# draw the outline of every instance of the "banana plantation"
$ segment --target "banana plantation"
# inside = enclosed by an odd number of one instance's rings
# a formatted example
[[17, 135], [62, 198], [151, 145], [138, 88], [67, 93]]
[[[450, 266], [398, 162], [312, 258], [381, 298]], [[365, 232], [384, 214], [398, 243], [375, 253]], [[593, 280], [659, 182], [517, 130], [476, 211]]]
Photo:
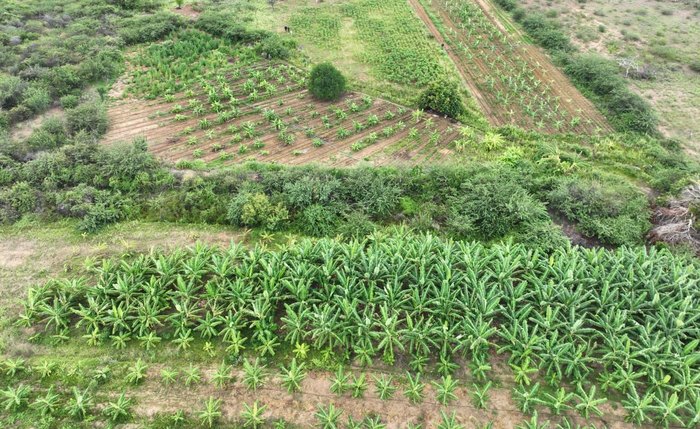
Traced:
[[274, 250], [232, 244], [227, 250], [202, 246], [165, 253], [155, 252], [127, 260], [104, 260], [93, 268], [88, 278], [54, 279], [29, 291], [20, 320], [27, 326], [38, 325], [49, 342], [60, 342], [79, 336], [88, 346], [107, 345], [117, 350], [137, 346], [151, 351], [167, 342], [184, 351], [196, 340], [223, 347], [231, 357], [250, 352], [262, 358], [273, 358], [282, 349], [311, 350], [335, 357], [338, 361], [367, 367], [381, 361], [391, 365], [404, 361], [414, 374], [439, 374], [449, 386], [454, 375], [468, 373], [483, 388], [492, 376], [492, 360], [501, 354], [512, 371], [513, 398], [524, 413], [536, 415], [539, 408], [549, 409], [555, 415], [579, 412], [584, 418], [603, 414], [599, 406], [610, 398], [625, 410], [625, 419], [635, 424], [655, 423], [665, 427], [698, 424], [700, 399], [698, 265], [664, 251], [621, 249], [614, 251], [565, 248], [548, 255], [519, 245], [493, 245], [446, 241], [429, 235], [415, 236], [401, 231], [386, 235], [378, 234], [362, 241], [306, 240]]

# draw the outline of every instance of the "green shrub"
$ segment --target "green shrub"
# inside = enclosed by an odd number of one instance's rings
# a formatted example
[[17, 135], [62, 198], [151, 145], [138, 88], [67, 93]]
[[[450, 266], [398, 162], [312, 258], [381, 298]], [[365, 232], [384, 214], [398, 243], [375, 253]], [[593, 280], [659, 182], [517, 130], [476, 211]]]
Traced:
[[6, 191], [0, 200], [4, 200], [10, 207], [20, 214], [24, 214], [33, 212], [37, 205], [38, 200], [37, 193], [28, 182], [18, 182], [11, 187], [8, 191]]
[[81, 219], [77, 227], [79, 231], [94, 232], [106, 225], [119, 221], [127, 217], [131, 206], [131, 200], [119, 193], [114, 193], [104, 190], [99, 190], [86, 184], [81, 184], [58, 195], [56, 199], [57, 211], [62, 215]]
[[79, 96], [73, 94], [69, 94], [61, 97], [60, 100], [61, 107], [64, 109], [70, 109], [75, 108], [79, 104], [80, 98]]
[[322, 63], [314, 66], [310, 74], [309, 81], [309, 90], [314, 97], [323, 101], [331, 101], [339, 99], [344, 93], [346, 88], [346, 80], [342, 73], [329, 63]]
[[529, 14], [521, 21], [523, 26], [526, 31], [535, 41], [538, 44], [546, 49], [553, 51], [569, 51], [573, 50], [569, 37], [564, 33], [558, 23], [540, 14]]
[[90, 135], [94, 137], [98, 137], [106, 133], [108, 126], [108, 119], [105, 107], [102, 103], [91, 101], [82, 104], [72, 109], [66, 110], [66, 127], [69, 134], [74, 135], [81, 131], [85, 131]]
[[237, 24], [240, 20], [237, 14], [230, 12], [223, 12], [216, 10], [209, 10], [202, 13], [198, 18], [195, 24], [195, 27], [214, 36], [223, 38], [234, 44], [243, 43], [255, 43], [260, 42], [270, 37], [273, 33], [260, 30], [249, 30]]
[[9, 110], [8, 115], [8, 119], [11, 124], [13, 124], [24, 121], [32, 117], [32, 111], [26, 106], [22, 105], [18, 105]]
[[339, 225], [336, 231], [346, 237], [355, 238], [363, 238], [376, 231], [377, 227], [369, 218], [368, 216], [360, 212], [350, 212]]
[[151, 15], [133, 17], [122, 20], [118, 34], [127, 45], [157, 41], [163, 38], [169, 34], [184, 27], [185, 23], [184, 19], [178, 15], [171, 13], [162, 11]]
[[49, 91], [42, 85], [31, 85], [24, 91], [22, 103], [35, 114], [45, 111], [50, 105], [52, 101]]
[[605, 244], [618, 245], [632, 245], [642, 243], [646, 233], [651, 225], [649, 221], [650, 209], [646, 196], [640, 192], [626, 185], [609, 184], [598, 181], [578, 178], [568, 178], [563, 180], [549, 193], [548, 198], [551, 207], [561, 212], [570, 220], [577, 223], [577, 229], [584, 234], [598, 239]]
[[88, 58], [80, 64], [78, 72], [81, 77], [87, 81], [98, 81], [116, 78], [123, 71], [124, 65], [124, 60], [121, 51], [116, 48], [105, 48], [100, 50], [97, 54]]
[[280, 59], [285, 60], [289, 58], [296, 47], [296, 44], [293, 40], [285, 39], [273, 34], [261, 41], [256, 47], [256, 52], [263, 57], [269, 59]]
[[466, 111], [465, 107], [459, 94], [458, 86], [455, 82], [443, 80], [439, 80], [430, 83], [425, 91], [421, 95], [418, 103], [420, 108], [426, 110], [430, 110], [456, 119], [463, 115]]
[[275, 230], [284, 222], [289, 219], [289, 213], [282, 203], [273, 204], [269, 199], [267, 195], [263, 193], [255, 193], [241, 192], [233, 198], [229, 206], [227, 218], [232, 224], [240, 226], [259, 226], [269, 230]]
[[305, 208], [299, 217], [298, 224], [301, 231], [308, 235], [315, 236], [329, 236], [334, 232], [339, 220], [338, 216], [334, 210], [328, 206], [318, 204], [314, 204]]
[[700, 59], [697, 59], [690, 61], [688, 65], [690, 69], [691, 70], [697, 73], [700, 73]]
[[505, 10], [507, 11], [511, 11], [517, 7], [517, 1], [515, 0], [496, 0], [496, 3], [500, 6]]
[[64, 123], [60, 118], [52, 117], [44, 120], [39, 128], [35, 129], [27, 140], [28, 149], [33, 151], [53, 149], [65, 145], [68, 141]]
[[20, 103], [23, 94], [26, 88], [27, 84], [17, 77], [5, 74], [0, 74], [0, 107], [8, 110]]
[[603, 105], [608, 111], [611, 123], [621, 130], [640, 132], [650, 134], [656, 134], [657, 119], [650, 105], [642, 98], [628, 89], [625, 80], [620, 74], [617, 64], [611, 61], [594, 54], [586, 54], [582, 55], [572, 55], [567, 58], [564, 70], [573, 80], [599, 97]]
[[73, 65], [66, 65], [62, 66], [51, 68], [44, 78], [47, 85], [56, 95], [61, 96], [71, 93], [83, 86], [84, 82], [80, 75], [78, 67]]
[[544, 205], [531, 196], [519, 183], [519, 179], [511, 170], [501, 169], [485, 169], [475, 171], [469, 177], [465, 179], [457, 193], [448, 199], [449, 212], [448, 219], [448, 225], [456, 235], [467, 238], [477, 238], [487, 240], [502, 238], [510, 234], [526, 231], [532, 225], [546, 221], [548, 217]]

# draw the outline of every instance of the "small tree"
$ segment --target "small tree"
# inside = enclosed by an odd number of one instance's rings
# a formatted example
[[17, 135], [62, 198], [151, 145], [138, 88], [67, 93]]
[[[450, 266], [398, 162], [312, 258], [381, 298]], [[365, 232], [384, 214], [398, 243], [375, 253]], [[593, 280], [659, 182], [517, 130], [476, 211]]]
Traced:
[[346, 87], [346, 80], [342, 73], [329, 63], [322, 63], [317, 65], [312, 69], [309, 80], [309, 90], [315, 98], [324, 101], [331, 101], [336, 100], [344, 94]]
[[176, 6], [177, 9], [181, 9], [184, 3], [184, 0], [175, 0]]
[[456, 119], [466, 112], [456, 83], [445, 80], [438, 80], [431, 83], [421, 96], [419, 102], [419, 108], [426, 110], [431, 110], [448, 116]]

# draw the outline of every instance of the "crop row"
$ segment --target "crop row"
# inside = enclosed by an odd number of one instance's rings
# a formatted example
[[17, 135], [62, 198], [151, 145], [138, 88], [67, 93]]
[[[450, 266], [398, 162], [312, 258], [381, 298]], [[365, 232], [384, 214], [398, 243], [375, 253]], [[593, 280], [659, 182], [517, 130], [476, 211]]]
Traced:
[[244, 348], [255, 348], [262, 356], [273, 355], [283, 343], [327, 352], [368, 365], [378, 358], [393, 364], [398, 355], [405, 356], [417, 373], [432, 367], [446, 377], [458, 370], [458, 358], [466, 358], [473, 377], [484, 380], [492, 370], [488, 359], [493, 352], [506, 353], [516, 383], [521, 386], [521, 405], [542, 382], [557, 388], [559, 411], [567, 408], [572, 396], [560, 387], [569, 382], [589, 393], [588, 385], [599, 385], [600, 392], [621, 397], [630, 421], [696, 424], [700, 391], [698, 359], [700, 307], [698, 265], [664, 251], [623, 249], [614, 250], [561, 249], [549, 255], [520, 246], [445, 242], [429, 236], [416, 237], [402, 233], [359, 242], [303, 241], [275, 252], [259, 248], [248, 250], [237, 244], [225, 251], [202, 247], [165, 254], [156, 253], [118, 262], [105, 261], [94, 269], [95, 280], [53, 280], [30, 291], [21, 320], [27, 325], [40, 324], [55, 338], [66, 338], [75, 328], [92, 341], [109, 341], [117, 349], [136, 339], [153, 347], [165, 337], [184, 347], [197, 337], [221, 341], [234, 356]]

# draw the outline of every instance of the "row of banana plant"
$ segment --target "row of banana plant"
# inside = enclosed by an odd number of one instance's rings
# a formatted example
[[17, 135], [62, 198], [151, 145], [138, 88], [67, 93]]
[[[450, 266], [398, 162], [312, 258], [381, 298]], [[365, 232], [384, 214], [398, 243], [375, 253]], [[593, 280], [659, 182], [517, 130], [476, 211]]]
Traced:
[[519, 245], [501, 244], [487, 247], [479, 243], [445, 241], [428, 235], [418, 237], [402, 230], [389, 234], [377, 234], [362, 241], [306, 240], [271, 250], [261, 247], [250, 249], [235, 244], [226, 250], [200, 246], [167, 254], [158, 252], [122, 260], [106, 260], [92, 270], [92, 278], [56, 279], [29, 290], [21, 320], [26, 325], [40, 324], [58, 340], [78, 332], [90, 343], [108, 342], [120, 349], [136, 339], [149, 349], [168, 337], [179, 347], [186, 347], [198, 336], [209, 341], [220, 340], [232, 355], [251, 347], [263, 356], [274, 355], [283, 343], [307, 346], [367, 365], [379, 357], [392, 364], [398, 355], [405, 356], [415, 372], [434, 368], [445, 376], [454, 373], [465, 358], [474, 378], [488, 378], [491, 353], [504, 353], [526, 400], [531, 389], [544, 383], [557, 387], [566, 382], [598, 385], [601, 391], [622, 395], [630, 419], [640, 424], [655, 419], [661, 424], [698, 423], [700, 408], [700, 297], [698, 264], [657, 249], [591, 250], [567, 247], [548, 254]]

